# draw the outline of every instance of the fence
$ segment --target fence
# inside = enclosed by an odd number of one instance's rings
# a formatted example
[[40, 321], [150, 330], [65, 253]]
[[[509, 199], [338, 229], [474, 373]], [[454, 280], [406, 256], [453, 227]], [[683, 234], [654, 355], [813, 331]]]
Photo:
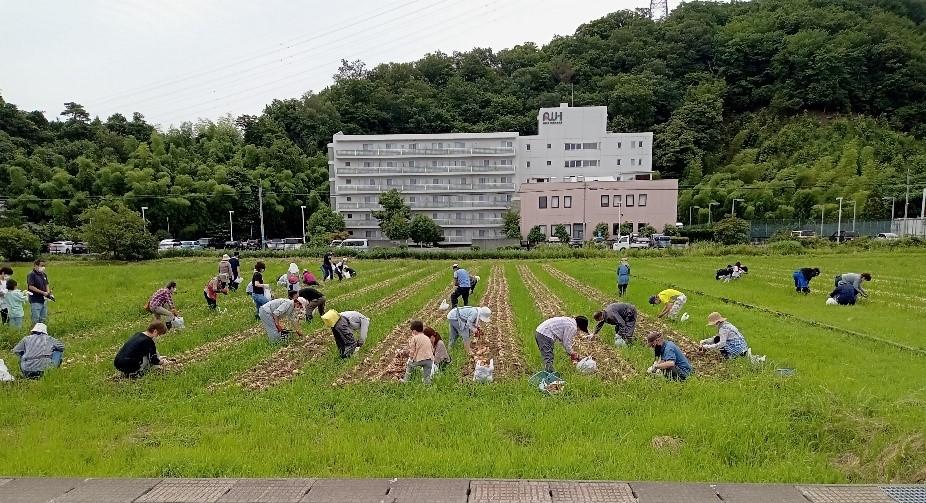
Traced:
[[[877, 236], [877, 233], [892, 232], [892, 220], [868, 220], [852, 222], [851, 219], [842, 221], [841, 225], [837, 222], [826, 222], [821, 225], [820, 221], [809, 220], [789, 220], [751, 221], [751, 239], [767, 239], [780, 230], [789, 232], [796, 230], [809, 230], [815, 232], [817, 236], [827, 237], [835, 234], [840, 227], [842, 231], [853, 231], [863, 236]], [[894, 225], [899, 221], [895, 219]]]

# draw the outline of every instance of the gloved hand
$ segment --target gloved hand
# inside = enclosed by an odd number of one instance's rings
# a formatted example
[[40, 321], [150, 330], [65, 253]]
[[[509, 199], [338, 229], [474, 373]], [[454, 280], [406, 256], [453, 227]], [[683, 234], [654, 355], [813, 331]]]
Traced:
[[656, 367], [656, 365], [654, 362], [647, 370], [647, 372], [651, 374], [655, 374], [658, 370]]
[[703, 346], [711, 342], [712, 342], [712, 338], [708, 338], [706, 339], [700, 340], [700, 345]]

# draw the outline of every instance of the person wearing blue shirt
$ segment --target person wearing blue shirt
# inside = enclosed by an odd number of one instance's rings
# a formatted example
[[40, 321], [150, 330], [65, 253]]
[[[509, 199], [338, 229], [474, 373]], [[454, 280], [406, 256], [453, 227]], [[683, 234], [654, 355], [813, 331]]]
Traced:
[[831, 292], [830, 297], [836, 300], [839, 305], [855, 305], [857, 300], [858, 291], [854, 285], [846, 281], [839, 281], [838, 286]]
[[626, 292], [630, 278], [630, 267], [627, 258], [623, 257], [620, 261], [617, 271], [617, 280], [619, 297], [623, 297]]
[[655, 357], [655, 362], [651, 365], [647, 371], [652, 374], [662, 371], [666, 378], [679, 381], [683, 381], [689, 377], [693, 370], [689, 361], [683, 352], [674, 342], [665, 340], [662, 334], [658, 332], [653, 332], [647, 336], [648, 345], [654, 349]]
[[464, 269], [460, 268], [458, 264], [453, 264], [454, 275], [453, 273], [455, 290], [451, 295], [450, 301], [451, 307], [456, 307], [458, 303], [458, 299], [462, 297], [463, 303], [464, 306], [468, 306], [469, 297], [472, 285], [469, 273]]

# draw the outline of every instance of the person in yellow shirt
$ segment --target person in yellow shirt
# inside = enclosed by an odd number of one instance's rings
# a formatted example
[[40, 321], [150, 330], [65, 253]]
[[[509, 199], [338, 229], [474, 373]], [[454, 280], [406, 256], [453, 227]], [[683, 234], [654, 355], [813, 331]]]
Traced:
[[687, 297], [681, 292], [672, 288], [664, 290], [649, 298], [650, 305], [658, 305], [660, 304], [664, 306], [658, 316], [659, 318], [677, 319], [687, 301]]

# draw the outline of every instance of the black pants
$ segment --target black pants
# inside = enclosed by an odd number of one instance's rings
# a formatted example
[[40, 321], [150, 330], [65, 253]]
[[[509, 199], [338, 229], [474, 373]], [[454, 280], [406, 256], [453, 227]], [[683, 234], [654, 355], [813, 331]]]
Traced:
[[684, 374], [682, 374], [677, 366], [672, 367], [664, 370], [664, 374], [667, 379], [678, 381], [682, 381], [686, 380], [688, 376]]
[[625, 294], [627, 290], [628, 285], [626, 284], [619, 284], [618, 287], [619, 293], [619, 297], [623, 297]]
[[853, 298], [849, 298], [841, 297], [837, 296], [836, 300], [839, 305], [855, 305], [856, 303], [856, 298], [852, 297]]
[[355, 338], [350, 330], [340, 329], [337, 327], [333, 327], [332, 331], [338, 350], [340, 358], [345, 359], [350, 357], [353, 353], [357, 345]]
[[463, 303], [464, 306], [468, 306], [469, 297], [470, 293], [470, 287], [457, 287], [451, 296], [450, 301], [451, 306], [457, 306], [458, 298], [462, 297]]
[[237, 280], [239, 276], [237, 272], [233, 272], [232, 277], [232, 279], [228, 286], [230, 290], [236, 291], [237, 290], [239, 285], [235, 280]]
[[4, 309], [0, 310], [0, 323], [4, 324], [8, 324], [9, 320], [8, 311], [8, 309]]
[[206, 300], [209, 309], [214, 310], [217, 308], [217, 302], [215, 299], [211, 299], [205, 291], [204, 293], [204, 297]]

